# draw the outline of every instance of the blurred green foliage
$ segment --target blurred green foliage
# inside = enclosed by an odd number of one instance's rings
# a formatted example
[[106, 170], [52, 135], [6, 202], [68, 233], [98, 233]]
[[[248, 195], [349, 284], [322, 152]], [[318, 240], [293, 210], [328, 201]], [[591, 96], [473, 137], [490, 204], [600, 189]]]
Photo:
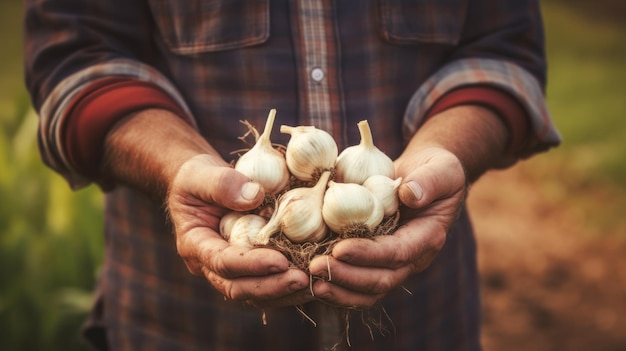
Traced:
[[[563, 135], [564, 143], [554, 154], [568, 159], [567, 167], [569, 171], [580, 174], [592, 181], [609, 181], [626, 189], [626, 117], [626, 47], [624, 39], [626, 32], [626, 23], [623, 18], [619, 19], [613, 18], [620, 8], [625, 16], [626, 4], [609, 13], [589, 11], [586, 7], [578, 11], [570, 10], [562, 1], [543, 1], [544, 17], [546, 29], [549, 70], [547, 98], [554, 119]], [[603, 3], [614, 4], [610, 1], [599, 1], [595, 7], [601, 7]]]
[[0, 349], [13, 351], [48, 350], [87, 350], [79, 335], [79, 329], [91, 305], [91, 294], [102, 259], [103, 238], [102, 231], [102, 197], [97, 188], [92, 187], [73, 194], [63, 179], [44, 166], [39, 157], [36, 140], [37, 117], [32, 110], [23, 84], [22, 61], [21, 14], [22, 3], [18, 0], [1, 0], [0, 5], [0, 28], [2, 48], [0, 52]]
[[39, 157], [34, 140], [37, 126], [37, 119], [23, 95], [16, 115], [9, 119], [3, 116], [3, 127], [0, 132], [0, 167], [3, 171], [0, 176], [0, 297], [0, 345], [9, 346], [4, 350], [81, 350], [77, 331], [91, 304], [91, 293], [102, 258], [103, 238], [102, 234], [101, 196], [94, 188], [72, 194], [62, 179], [43, 166]]
[[[0, 5], [0, 30], [3, 48], [0, 54], [0, 350], [85, 350], [78, 337], [78, 330], [91, 304], [91, 294], [102, 259], [102, 196], [97, 188], [91, 187], [72, 193], [64, 181], [41, 163], [37, 152], [36, 139], [37, 118], [32, 111], [22, 83], [21, 0], [1, 0]], [[561, 202], [587, 201], [596, 184], [608, 185], [617, 194], [626, 190], [626, 85], [626, 47], [623, 43], [624, 25], [618, 21], [604, 21], [601, 16], [588, 16], [587, 12], [574, 9], [567, 1], [543, 0], [549, 62], [548, 104], [565, 141], [562, 146], [533, 162], [541, 167], [537, 172], [546, 177], [547, 191], [557, 192]], [[623, 215], [616, 210], [605, 215], [604, 221], [615, 221]]]

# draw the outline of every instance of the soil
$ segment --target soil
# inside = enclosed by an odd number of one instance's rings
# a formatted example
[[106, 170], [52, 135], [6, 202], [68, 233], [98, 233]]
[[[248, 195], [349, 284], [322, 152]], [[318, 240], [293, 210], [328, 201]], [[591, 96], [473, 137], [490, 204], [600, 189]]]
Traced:
[[489, 173], [479, 180], [470, 191], [468, 202], [476, 230], [479, 252], [479, 266], [482, 278], [483, 318], [483, 343], [485, 351], [499, 350], [520, 351], [566, 350], [571, 351], [583, 350], [610, 351], [626, 350], [626, 242], [623, 235], [601, 235], [590, 233], [589, 226], [571, 213], [566, 206], [553, 202], [539, 191], [541, 179], [533, 176], [528, 163], [523, 163], [507, 170]]

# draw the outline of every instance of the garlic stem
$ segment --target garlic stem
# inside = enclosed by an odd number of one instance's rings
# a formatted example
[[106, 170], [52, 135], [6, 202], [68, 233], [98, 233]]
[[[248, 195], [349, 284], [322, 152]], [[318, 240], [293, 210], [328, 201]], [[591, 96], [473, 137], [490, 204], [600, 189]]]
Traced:
[[[280, 130], [281, 133], [285, 134], [292, 135], [296, 127], [294, 127], [286, 125], [281, 125]], [[303, 127], [302, 125], [301, 127]]]
[[275, 121], [276, 109], [271, 109], [268, 115], [265, 126], [263, 132], [259, 138], [259, 142], [262, 139], [264, 143], [268, 143], [271, 145], [270, 137], [272, 128], [273, 128], [274, 122]]
[[357, 126], [359, 131], [361, 140], [360, 139], [360, 144], [366, 147], [371, 148], [375, 148], [372, 135], [371, 130], [367, 121], [368, 120], [365, 120], [358, 122]]

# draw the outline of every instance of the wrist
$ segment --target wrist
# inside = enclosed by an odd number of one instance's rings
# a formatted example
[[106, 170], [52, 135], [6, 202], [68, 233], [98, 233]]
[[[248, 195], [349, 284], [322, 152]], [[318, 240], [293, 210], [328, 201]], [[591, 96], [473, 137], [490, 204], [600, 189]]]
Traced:
[[506, 158], [506, 150], [509, 137], [507, 128], [498, 115], [491, 110], [480, 106], [463, 105], [450, 108], [433, 116], [420, 128], [412, 138], [400, 158], [399, 166], [404, 167], [402, 159], [410, 159], [416, 154], [420, 154], [425, 150], [432, 148], [440, 148], [451, 152], [459, 161], [469, 181], [472, 182], [489, 169], [500, 166]]
[[135, 79], [120, 77], [111, 77], [97, 80], [83, 88], [72, 100], [66, 110], [65, 123], [61, 129], [63, 143], [62, 148], [66, 160], [74, 171], [89, 179], [96, 180], [101, 176], [98, 172], [102, 158], [104, 141], [109, 131], [121, 121], [134, 113], [148, 109], [160, 109], [170, 111], [180, 118], [193, 123], [187, 113], [163, 90], [152, 83]]
[[104, 154], [101, 171], [105, 178], [105, 183], [122, 183], [136, 188], [155, 198], [163, 200], [168, 191], [170, 184], [185, 162], [199, 155], [204, 155], [207, 160], [216, 165], [228, 165], [198, 132], [176, 115], [166, 110], [154, 109], [146, 109], [120, 120], [110, 131], [105, 138]]

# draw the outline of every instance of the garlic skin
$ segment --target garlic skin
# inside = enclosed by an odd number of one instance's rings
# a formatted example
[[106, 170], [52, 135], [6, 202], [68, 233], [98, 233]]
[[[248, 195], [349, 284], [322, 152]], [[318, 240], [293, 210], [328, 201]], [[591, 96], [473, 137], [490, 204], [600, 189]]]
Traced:
[[322, 206], [327, 183], [330, 177], [330, 171], [325, 171], [320, 178], [314, 187], [310, 188], [305, 187], [292, 189], [283, 194], [277, 201], [276, 209], [265, 227], [264, 226], [258, 234], [253, 244], [266, 245], [273, 234], [281, 231], [292, 243], [313, 242], [317, 242], [321, 240], [326, 236], [327, 228], [322, 217]]
[[312, 126], [300, 126], [294, 127], [283, 125], [280, 128], [280, 132], [291, 136], [286, 148], [285, 156], [288, 169], [297, 179], [304, 181], [311, 181], [315, 180], [315, 176], [326, 170], [330, 170], [334, 165], [338, 155], [338, 148], [336, 143], [331, 135], [325, 131]]
[[259, 232], [266, 224], [267, 222], [263, 217], [253, 214], [246, 214], [235, 221], [229, 236], [229, 243], [234, 246], [253, 248], [253, 243]]
[[337, 183], [330, 180], [328, 188], [325, 194], [322, 210], [323, 219], [330, 229], [341, 236], [352, 227], [360, 225], [365, 225], [371, 232], [382, 222], [384, 215], [383, 207], [376, 197], [367, 189], [361, 185], [353, 183]]
[[246, 214], [241, 212], [235, 211], [231, 211], [225, 215], [220, 219], [219, 228], [220, 233], [224, 239], [228, 241], [234, 225], [237, 220]]
[[369, 190], [380, 202], [383, 208], [384, 216], [390, 216], [396, 213], [399, 206], [398, 189], [402, 181], [402, 177], [397, 178], [395, 180], [382, 175], [372, 175], [364, 181], [363, 186]]
[[393, 179], [395, 176], [395, 170], [391, 159], [374, 145], [370, 128], [368, 123], [365, 119], [357, 124], [361, 138], [360, 144], [348, 147], [341, 152], [338, 157], [335, 164], [336, 178], [337, 182], [362, 184], [368, 178], [373, 175], [383, 175]]
[[261, 185], [266, 193], [275, 194], [279, 192], [287, 186], [290, 177], [283, 154], [272, 146], [270, 138], [271, 131], [274, 123], [276, 110], [272, 109], [269, 114], [264, 130], [256, 142], [254, 146], [239, 158], [235, 165], [235, 169]]

